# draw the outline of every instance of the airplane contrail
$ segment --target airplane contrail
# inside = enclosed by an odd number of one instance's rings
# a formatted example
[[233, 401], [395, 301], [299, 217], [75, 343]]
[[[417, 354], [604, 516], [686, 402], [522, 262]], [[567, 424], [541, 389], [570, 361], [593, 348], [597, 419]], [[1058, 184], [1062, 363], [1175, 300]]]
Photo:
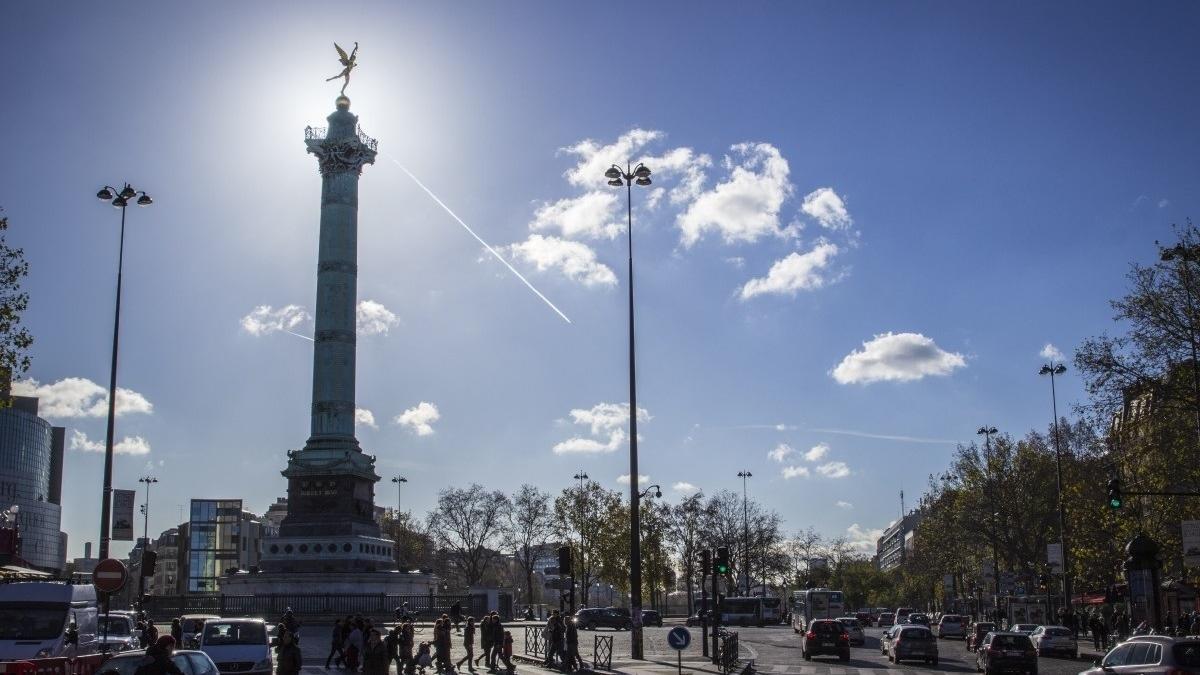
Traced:
[[286, 329], [282, 329], [284, 332], [299, 338], [304, 339], [311, 342], [315, 342], [314, 338], [297, 333]]
[[456, 214], [410, 171], [395, 158], [389, 158], [473, 237], [481, 244], [498, 260], [503, 264], [535, 294], [565, 321], [570, 324], [571, 320], [545, 296], [539, 291], [518, 271], [494, 249], [478, 235]]

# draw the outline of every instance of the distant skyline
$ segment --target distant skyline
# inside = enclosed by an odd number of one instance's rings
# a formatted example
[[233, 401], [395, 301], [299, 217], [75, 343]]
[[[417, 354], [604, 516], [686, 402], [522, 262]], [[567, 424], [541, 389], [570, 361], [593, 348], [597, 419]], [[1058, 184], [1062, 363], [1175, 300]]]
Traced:
[[[423, 516], [444, 487], [475, 482], [511, 493], [526, 481], [556, 493], [581, 469], [606, 488], [629, 491], [626, 347], [625, 194], [604, 184], [608, 165], [646, 162], [654, 185], [633, 189], [638, 338], [639, 470], [671, 500], [693, 491], [741, 490], [738, 471], [751, 470], [750, 495], [782, 515], [786, 532], [812, 527], [866, 551], [898, 511], [901, 488], [910, 506], [982, 423], [1018, 437], [1051, 424], [1049, 383], [1036, 374], [1048, 357], [1066, 360], [1084, 337], [1117, 330], [1108, 301], [1123, 294], [1129, 262], [1152, 262], [1155, 243], [1196, 212], [1200, 9], [1189, 3], [1074, 2], [1033, 5], [767, 3], [752, 6], [663, 3], [629, 10], [542, 2], [463, 6], [373, 3], [342, 7], [274, 2], [225, 6], [117, 2], [102, 14], [34, 4], [8, 6], [0, 34], [10, 103], [0, 113], [7, 142], [0, 203], [28, 260], [33, 367], [16, 391], [40, 396], [42, 415], [69, 429], [62, 503], [72, 558], [97, 539], [119, 214], [93, 197], [100, 186], [128, 181], [154, 196], [154, 205], [128, 213], [114, 487], [134, 490], [146, 471], [159, 477], [151, 499], [151, 536], [179, 523], [190, 498], [239, 498], [257, 514], [285, 493], [285, 455], [308, 438], [320, 177], [303, 144], [304, 127], [324, 125], [340, 86], [333, 43], [362, 45], [347, 96], [381, 153], [360, 182], [357, 431], [364, 450], [377, 456], [377, 505], [395, 507], [393, 476], [404, 474], [403, 507]], [[1078, 375], [1071, 369], [1058, 381], [1060, 415], [1086, 399]]]

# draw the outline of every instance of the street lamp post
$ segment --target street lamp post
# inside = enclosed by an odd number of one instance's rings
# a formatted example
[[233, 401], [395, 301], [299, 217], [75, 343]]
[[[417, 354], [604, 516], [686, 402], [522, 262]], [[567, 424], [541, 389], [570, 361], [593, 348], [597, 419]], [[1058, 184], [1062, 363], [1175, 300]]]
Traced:
[[631, 658], [639, 660], [643, 659], [643, 637], [641, 615], [640, 513], [639, 508], [637, 438], [636, 418], [637, 414], [636, 391], [633, 256], [632, 251], [632, 185], [647, 186], [651, 184], [649, 168], [640, 162], [631, 172], [628, 166], [623, 170], [614, 164], [605, 173], [609, 185], [615, 187], [625, 186], [627, 190], [627, 233], [629, 290], [628, 299], [629, 327], [629, 376], [630, 436], [629, 440], [630, 456], [630, 518], [631, 568], [630, 572], [631, 588]]
[[1062, 457], [1057, 411], [1056, 399], [1055, 376], [1061, 375], [1066, 371], [1066, 367], [1061, 362], [1056, 364], [1053, 359], [1048, 363], [1043, 365], [1039, 371], [1039, 375], [1049, 375], [1051, 383], [1052, 394], [1053, 428], [1056, 462], [1056, 480], [1058, 508], [1058, 518], [1062, 563], [1063, 611], [1071, 612], [1072, 585], [1069, 565], [1068, 544], [1068, 536], [1065, 523], [1065, 506], [1063, 492]]
[[[571, 568], [573, 569], [577, 568], [582, 576], [583, 569], [585, 538], [585, 531], [584, 527], [586, 516], [586, 496], [584, 482], [590, 478], [582, 469], [572, 477], [579, 481], [580, 487], [579, 516], [579, 523], [580, 527], [579, 531], [580, 541], [578, 556], [578, 563]], [[581, 587], [581, 601], [586, 606], [588, 599], [588, 589]], [[590, 578], [588, 581], [590, 588]]]
[[1197, 443], [1200, 444], [1200, 361], [1198, 357], [1197, 337], [1195, 327], [1196, 314], [1189, 270], [1190, 264], [1200, 259], [1200, 247], [1194, 245], [1187, 246], [1180, 242], [1170, 248], [1160, 247], [1160, 259], [1165, 262], [1176, 261], [1182, 280], [1185, 292], [1188, 316], [1187, 320], [1192, 367], [1195, 420]]
[[994, 590], [996, 601], [996, 609], [998, 609], [999, 601], [999, 563], [997, 537], [996, 509], [995, 505], [994, 486], [992, 477], [990, 436], [997, 433], [997, 428], [985, 425], [977, 429], [977, 434], [985, 436], [986, 464], [988, 489], [989, 509], [991, 513], [991, 528], [990, 536], [993, 559], [993, 574]]
[[747, 479], [753, 475], [749, 470], [739, 471], [737, 475], [743, 479], [743, 501], [744, 523], [744, 543], [745, 575], [746, 579], [745, 586], [745, 596], [750, 597], [750, 552], [748, 522], [748, 512]]
[[114, 449], [115, 407], [119, 338], [123, 261], [123, 251], [126, 209], [130, 200], [137, 197], [136, 202], [138, 206], [148, 206], [154, 202], [144, 191], [137, 191], [129, 183], [125, 183], [123, 188], [118, 192], [116, 188], [106, 185], [95, 194], [100, 200], [110, 201], [113, 206], [121, 210], [118, 267], [109, 387], [105, 455], [102, 495], [101, 526], [98, 558], [105, 559], [109, 554], [112, 487], [112, 476]]
[[[657, 498], [662, 498], [661, 485], [653, 484], [644, 489], [639, 492], [639, 509], [641, 501], [646, 500], [653, 496]], [[657, 599], [655, 593], [656, 582], [658, 578], [656, 569], [653, 565], [650, 572], [651, 609], [657, 609]], [[654, 521], [651, 520], [652, 527], [647, 537], [650, 541], [652, 547], [658, 543], [658, 532], [653, 527]]]
[[397, 475], [390, 480], [397, 485], [397, 521], [399, 520], [399, 516], [401, 509], [401, 488], [403, 484], [408, 482], [407, 478], [400, 475]]
[[144, 524], [144, 540], [149, 544], [148, 531], [148, 520], [150, 504], [150, 487], [152, 483], [157, 483], [158, 479], [150, 475], [146, 475], [138, 479], [140, 483], [144, 483], [146, 487], [146, 498], [143, 506]]

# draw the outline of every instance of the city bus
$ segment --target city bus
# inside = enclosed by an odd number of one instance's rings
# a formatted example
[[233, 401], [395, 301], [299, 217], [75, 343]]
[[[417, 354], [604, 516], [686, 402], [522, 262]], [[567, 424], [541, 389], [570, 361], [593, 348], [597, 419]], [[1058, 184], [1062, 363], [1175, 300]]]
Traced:
[[763, 623], [770, 625], [780, 624], [782, 621], [782, 613], [783, 603], [781, 598], [777, 597], [761, 597], [762, 605], [762, 615]]
[[[778, 598], [746, 597], [725, 597], [721, 606], [721, 625], [764, 626], [764, 601], [778, 600]], [[697, 614], [703, 615], [707, 608], [704, 600], [696, 599]], [[779, 608], [776, 606], [774, 622], [779, 623]]]
[[843, 592], [824, 588], [816, 588], [793, 592], [792, 599], [792, 626], [795, 633], [807, 631], [809, 623], [816, 619], [836, 619], [843, 616], [845, 610]]

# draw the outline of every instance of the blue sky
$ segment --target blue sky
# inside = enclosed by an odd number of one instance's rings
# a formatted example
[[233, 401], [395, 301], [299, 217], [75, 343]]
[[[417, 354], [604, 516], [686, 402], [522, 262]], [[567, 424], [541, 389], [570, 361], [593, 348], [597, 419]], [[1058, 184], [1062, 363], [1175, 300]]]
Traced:
[[[912, 497], [983, 422], [1017, 434], [1049, 423], [1049, 384], [1035, 375], [1047, 342], [1069, 354], [1083, 337], [1112, 329], [1108, 300], [1122, 293], [1128, 261], [1152, 259], [1154, 241], [1195, 212], [1199, 9], [1186, 3], [812, 3], [584, 5], [559, 3], [265, 4], [110, 4], [101, 11], [51, 4], [8, 5], [0, 31], [7, 97], [0, 114], [7, 149], [0, 200], [31, 263], [29, 325], [36, 335], [32, 377], [73, 440], [64, 477], [64, 524], [75, 556], [96, 533], [104, 424], [101, 386], [107, 381], [118, 222], [116, 212], [91, 197], [101, 184], [129, 180], [155, 197], [154, 207], [129, 212], [120, 383], [132, 391], [117, 436], [132, 439], [117, 459], [115, 486], [131, 488], [146, 470], [160, 478], [152, 499], [151, 532], [175, 525], [188, 498], [242, 497], [257, 512], [284, 492], [284, 454], [307, 439], [312, 343], [271, 326], [311, 335], [320, 178], [302, 143], [305, 125], [322, 125], [337, 92], [334, 42], [362, 44], [349, 94], [365, 131], [380, 140], [380, 158], [361, 179], [359, 295], [376, 334], [359, 336], [358, 403], [375, 417], [358, 434], [384, 476], [406, 475], [405, 507], [425, 512], [442, 487], [475, 481], [511, 491], [525, 481], [560, 490], [580, 468], [613, 489], [629, 463], [611, 407], [627, 401], [624, 244], [622, 195], [607, 192], [601, 173], [611, 158], [651, 159], [656, 189], [635, 191], [639, 383], [641, 471], [667, 490], [682, 481], [706, 490], [741, 489], [737, 471], [748, 468], [755, 497], [781, 512], [788, 526], [859, 540], [897, 515], [899, 489]], [[571, 319], [569, 325], [521, 284], [401, 171], [409, 168]], [[1064, 412], [1083, 395], [1070, 372], [1059, 389]], [[396, 493], [384, 478], [377, 502], [393, 506]]]

